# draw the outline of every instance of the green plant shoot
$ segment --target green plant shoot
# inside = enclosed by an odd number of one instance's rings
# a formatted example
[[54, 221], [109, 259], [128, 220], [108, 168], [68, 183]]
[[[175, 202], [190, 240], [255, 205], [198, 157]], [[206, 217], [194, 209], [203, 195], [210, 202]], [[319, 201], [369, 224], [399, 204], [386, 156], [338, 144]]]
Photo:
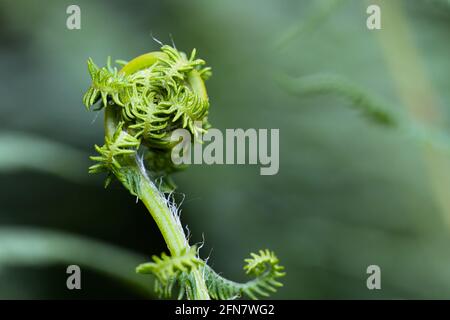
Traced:
[[210, 126], [207, 118], [210, 104], [204, 83], [211, 75], [211, 68], [205, 66], [205, 61], [196, 57], [195, 48], [189, 56], [168, 45], [163, 45], [160, 51], [147, 53], [127, 62], [121, 62], [124, 66], [120, 70], [108, 59], [106, 67], [99, 68], [90, 58], [88, 62], [88, 70], [93, 82], [82, 99], [88, 109], [95, 105], [95, 110], [103, 110], [104, 114], [105, 141], [103, 146], [95, 146], [98, 155], [91, 157], [96, 163], [89, 168], [90, 173], [107, 173], [106, 187], [114, 177], [133, 195], [139, 198], [153, 217], [167, 245], [170, 255], [153, 256], [153, 261], [139, 265], [135, 271], [142, 274], [150, 273], [155, 276], [155, 290], [162, 297], [171, 297], [175, 289], [178, 293], [178, 298], [199, 299], [234, 299], [245, 295], [253, 299], [268, 295], [282, 285], [277, 279], [284, 276], [283, 268], [274, 253], [268, 250], [262, 250], [257, 254], [252, 253], [244, 269], [255, 278], [246, 283], [237, 283], [226, 279], [217, 274], [200, 258], [198, 248], [190, 245], [181, 224], [178, 209], [169, 193], [176, 188], [170, 177], [171, 173], [186, 168], [173, 164], [170, 156], [172, 149], [178, 142], [171, 142], [170, 138], [173, 131], [179, 128], [186, 128], [195, 140], [200, 133], [205, 133]]

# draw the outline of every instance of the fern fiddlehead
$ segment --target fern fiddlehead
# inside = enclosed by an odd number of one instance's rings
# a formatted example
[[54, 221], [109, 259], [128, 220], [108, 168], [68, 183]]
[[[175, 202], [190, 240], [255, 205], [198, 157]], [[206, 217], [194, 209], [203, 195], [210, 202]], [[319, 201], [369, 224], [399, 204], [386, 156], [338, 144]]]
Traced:
[[256, 300], [260, 297], [267, 297], [272, 293], [276, 292], [278, 288], [283, 284], [277, 280], [285, 275], [283, 269], [274, 253], [268, 250], [260, 250], [258, 254], [252, 253], [251, 258], [245, 259], [246, 264], [244, 269], [248, 275], [256, 277], [254, 279], [244, 283], [240, 283], [232, 281], [223, 277], [217, 273], [203, 261], [197, 257], [194, 246], [189, 250], [183, 252], [180, 256], [174, 257], [170, 257], [163, 253], [161, 257], [153, 256], [154, 262], [146, 263], [139, 265], [136, 270], [138, 273], [147, 274], [152, 274], [156, 276], [155, 287], [155, 292], [162, 297], [168, 298], [172, 297], [175, 287], [178, 286], [178, 298], [182, 298], [186, 293], [186, 288], [193, 281], [190, 272], [195, 269], [200, 269], [204, 277], [209, 294], [211, 298], [219, 300], [232, 300], [244, 296]]
[[189, 56], [171, 46], [163, 45], [161, 51], [144, 54], [128, 62], [119, 62], [125, 66], [120, 70], [112, 66], [109, 58], [106, 67], [99, 68], [90, 58], [88, 62], [88, 70], [93, 82], [82, 99], [88, 109], [98, 102], [97, 110], [104, 110], [105, 118], [105, 145], [94, 147], [99, 154], [90, 158], [97, 163], [89, 168], [90, 173], [108, 172], [106, 186], [115, 176], [131, 194], [137, 196], [148, 209], [159, 228], [166, 242], [170, 255], [153, 256], [153, 261], [139, 265], [136, 270], [139, 273], [152, 273], [155, 277], [155, 291], [164, 297], [170, 297], [175, 286], [179, 287], [178, 298], [199, 299], [232, 299], [244, 294], [250, 297], [265, 296], [281, 285], [276, 279], [284, 275], [275, 255], [267, 250], [252, 255], [245, 268], [248, 274], [255, 276], [254, 280], [241, 284], [226, 280], [212, 270], [199, 256], [195, 246], [190, 246], [180, 222], [177, 205], [163, 193], [173, 191], [174, 186], [168, 174], [185, 168], [172, 163], [170, 156], [173, 147], [177, 144], [170, 141], [170, 136], [175, 129], [186, 128], [195, 139], [210, 127], [207, 118], [209, 107], [209, 101], [204, 82], [211, 74], [211, 69], [204, 66], [206, 61], [196, 58], [195, 48]]
[[284, 267], [281, 266], [278, 259], [273, 252], [266, 250], [260, 250], [258, 254], [252, 253], [251, 258], [245, 259], [246, 264], [244, 269], [248, 275], [256, 276], [254, 279], [245, 283], [238, 283], [224, 278], [218, 274], [209, 266], [205, 265], [205, 277], [209, 293], [213, 299], [220, 299], [225, 300], [238, 298], [244, 294], [252, 299], [258, 299], [258, 296], [268, 297], [270, 293], [276, 292], [277, 288], [283, 285], [277, 279], [284, 276]]
[[176, 282], [181, 276], [183, 274], [189, 274], [205, 263], [197, 257], [197, 251], [195, 247], [190, 248], [186, 248], [180, 255], [173, 257], [169, 257], [164, 253], [159, 257], [154, 255], [152, 258], [154, 262], [140, 264], [136, 269], [137, 273], [148, 274], [152, 274], [156, 277], [155, 284], [155, 292], [161, 296], [166, 297], [170, 297], [174, 286]]

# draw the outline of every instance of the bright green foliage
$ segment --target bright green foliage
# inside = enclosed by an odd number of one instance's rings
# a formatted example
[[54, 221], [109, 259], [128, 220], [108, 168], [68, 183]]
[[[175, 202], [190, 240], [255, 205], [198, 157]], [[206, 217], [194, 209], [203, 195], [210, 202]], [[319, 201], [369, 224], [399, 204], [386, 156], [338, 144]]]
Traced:
[[139, 178], [130, 170], [126, 166], [134, 161], [137, 150], [140, 144], [140, 141], [123, 130], [123, 122], [120, 122], [112, 138], [105, 136], [105, 144], [101, 147], [95, 144], [95, 148], [99, 155], [97, 156], [91, 156], [90, 159], [98, 162], [90, 167], [89, 168], [89, 173], [96, 173], [105, 172], [109, 174], [105, 182], [105, 187], [108, 186], [111, 180], [112, 176], [116, 176], [118, 180], [122, 182], [133, 195], [137, 195], [137, 184], [135, 180]]
[[155, 255], [151, 258], [155, 261], [153, 262], [141, 264], [136, 268], [137, 273], [148, 274], [152, 274], [156, 276], [155, 285], [155, 292], [161, 296], [170, 297], [176, 279], [178, 279], [182, 273], [188, 274], [193, 270], [204, 264], [204, 262], [198, 258], [195, 246], [193, 246], [184, 250], [180, 255], [169, 257], [164, 253], [159, 257]]
[[83, 102], [87, 108], [88, 108], [98, 101], [101, 96], [103, 106], [107, 106], [107, 98], [110, 96], [117, 105], [123, 105], [119, 97], [133, 87], [133, 84], [127, 75], [118, 72], [117, 68], [112, 68], [110, 58], [108, 58], [107, 67], [100, 68], [95, 64], [91, 58], [89, 58], [87, 63], [89, 73], [92, 79], [92, 84], [86, 93], [83, 98]]
[[187, 284], [192, 284], [192, 279], [189, 274], [192, 269], [200, 268], [205, 280], [209, 294], [213, 299], [230, 300], [238, 298], [244, 295], [255, 300], [259, 297], [268, 297], [270, 293], [274, 293], [282, 284], [277, 279], [284, 276], [284, 267], [279, 265], [279, 261], [273, 252], [266, 250], [260, 250], [258, 254], [252, 253], [251, 258], [244, 260], [248, 263], [243, 267], [247, 274], [254, 276], [256, 278], [245, 283], [238, 283], [227, 279], [218, 274], [203, 261], [197, 258], [195, 248], [193, 247], [189, 250], [184, 252], [179, 256], [170, 257], [163, 253], [161, 257], [153, 256], [154, 262], [141, 264], [136, 269], [138, 273], [148, 274], [152, 274], [156, 276], [155, 286], [155, 290], [161, 297], [170, 298], [176, 285], [179, 288], [178, 298], [185, 297]]
[[[170, 135], [176, 128], [186, 128], [196, 137], [210, 126], [207, 120], [209, 105], [208, 96], [201, 96], [195, 92], [188, 80], [192, 72], [197, 72], [203, 78], [207, 78], [211, 73], [210, 68], [203, 68], [204, 60], [195, 58], [196, 52], [194, 48], [188, 60], [185, 54], [169, 46], [165, 45], [161, 48], [160, 57], [154, 64], [142, 68], [132, 73], [125, 73], [112, 66], [110, 57], [106, 67], [99, 68], [90, 58], [88, 62], [88, 70], [92, 80], [92, 84], [84, 96], [83, 101], [88, 109], [95, 103], [100, 102], [98, 109], [111, 108], [112, 112], [116, 113], [123, 133], [116, 130], [114, 137], [106, 137], [104, 146], [95, 148], [101, 155], [90, 158], [100, 162], [90, 168], [90, 172], [95, 173], [102, 171], [117, 170], [120, 166], [118, 157], [122, 159], [125, 154], [129, 158], [137, 152], [138, 147], [142, 144], [148, 148], [144, 151], [144, 159], [152, 158], [155, 153], [163, 159], [170, 159], [170, 151], [174, 145], [170, 141]], [[163, 163], [159, 161], [159, 166], [153, 170], [153, 166], [149, 166], [149, 175], [155, 178], [165, 177], [169, 173], [181, 169], [181, 166], [176, 168], [170, 161], [164, 161], [165, 167], [160, 167]], [[174, 186], [171, 182], [163, 185], [169, 189]]]
[[266, 250], [260, 250], [258, 254], [252, 253], [250, 258], [244, 260], [248, 263], [243, 267], [249, 275], [255, 276], [255, 279], [245, 283], [237, 283], [226, 279], [217, 274], [210, 267], [206, 266], [205, 273], [208, 290], [212, 298], [217, 299], [236, 299], [244, 294], [253, 299], [258, 299], [258, 296], [268, 297], [270, 293], [276, 292], [276, 288], [283, 286], [277, 279], [284, 276], [284, 267], [280, 266], [278, 259], [273, 252]]
[[[161, 49], [162, 52], [166, 53], [167, 58], [160, 59], [160, 63], [156, 64], [154, 70], [156, 74], [159, 74], [157, 78], [163, 86], [170, 87], [176, 89], [179, 87], [177, 81], [184, 81], [186, 74], [191, 71], [195, 68], [200, 67], [205, 64], [204, 60], [195, 58], [196, 54], [196, 50], [194, 49], [191, 54], [189, 58], [183, 53], [168, 45], [164, 45]], [[201, 72], [206, 72], [210, 70], [210, 68], [206, 69]]]
[[101, 147], [95, 145], [95, 149], [99, 154], [99, 156], [92, 156], [91, 159], [98, 162], [97, 164], [93, 165], [89, 168], [89, 172], [92, 173], [115, 171], [121, 168], [124, 158], [130, 155], [134, 155], [139, 146], [140, 141], [123, 130], [123, 121], [118, 126], [116, 131], [112, 138], [105, 137], [105, 144]]
[[162, 297], [170, 297], [175, 287], [179, 287], [178, 298], [199, 299], [233, 299], [243, 295], [255, 299], [259, 296], [267, 296], [282, 284], [276, 280], [284, 275], [275, 255], [268, 250], [253, 254], [245, 267], [247, 274], [254, 276], [254, 280], [241, 284], [224, 279], [216, 273], [199, 258], [196, 248], [189, 245], [179, 219], [178, 207], [163, 193], [173, 191], [174, 185], [168, 175], [185, 167], [175, 165], [171, 160], [171, 150], [179, 142], [170, 142], [170, 135], [175, 129], [186, 128], [195, 139], [210, 127], [207, 119], [209, 103], [203, 81], [211, 75], [211, 69], [202, 67], [206, 61], [196, 58], [195, 48], [189, 56], [165, 44], [160, 51], [143, 55], [125, 64], [124, 68], [120, 71], [112, 67], [109, 59], [106, 67], [98, 68], [90, 58], [88, 62], [88, 69], [92, 79], [92, 84], [82, 100], [88, 109], [95, 103], [100, 102], [98, 110], [105, 109], [105, 145], [94, 147], [99, 155], [90, 158], [98, 163], [89, 168], [90, 173], [108, 172], [107, 184], [114, 175], [133, 195], [138, 197], [147, 207], [158, 225], [172, 255], [153, 256], [153, 262], [141, 264], [135, 269], [139, 273], [152, 273], [155, 277], [155, 291]]
[[[203, 68], [204, 60], [195, 58], [196, 52], [194, 48], [188, 60], [185, 54], [172, 47], [165, 45], [160, 50], [165, 53], [166, 58], [160, 58], [155, 64], [130, 74], [126, 74], [112, 67], [109, 59], [106, 67], [98, 68], [90, 58], [88, 62], [88, 69], [93, 82], [82, 100], [88, 109], [101, 98], [103, 108], [109, 104], [121, 110], [121, 119], [130, 133], [152, 147], [157, 148], [168, 148], [172, 147], [167, 142], [172, 131], [177, 128], [187, 128], [196, 138], [199, 132], [205, 132], [204, 127], [208, 127], [207, 118], [209, 103], [207, 97], [202, 97], [195, 93], [188, 82], [188, 75], [195, 70], [206, 79], [211, 73], [209, 68]], [[201, 129], [195, 126], [196, 121], [202, 123]]]

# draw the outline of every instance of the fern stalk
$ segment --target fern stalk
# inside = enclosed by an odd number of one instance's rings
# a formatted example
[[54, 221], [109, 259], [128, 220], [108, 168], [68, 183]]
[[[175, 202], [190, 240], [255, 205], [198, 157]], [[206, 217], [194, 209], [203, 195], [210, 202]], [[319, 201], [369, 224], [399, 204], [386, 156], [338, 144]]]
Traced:
[[[137, 162], [133, 166], [134, 174], [138, 176], [139, 185], [137, 195], [151, 214], [157, 225], [161, 233], [172, 256], [178, 256], [185, 250], [189, 250], [190, 247], [187, 240], [182, 227], [166, 204], [166, 200]], [[131, 74], [137, 71], [151, 66], [164, 56], [161, 52], [151, 52], [137, 57], [124, 66], [121, 71], [126, 74]], [[191, 293], [191, 299], [200, 300], [208, 300], [210, 299], [204, 279], [198, 270], [192, 270], [192, 274], [195, 280], [195, 285], [187, 291]], [[111, 137], [117, 125], [117, 115], [112, 108], [108, 106], [105, 111], [105, 121], [104, 123], [106, 136]], [[190, 78], [192, 82], [194, 90], [200, 91], [202, 97], [206, 96], [206, 92], [205, 87], [198, 84], [204, 82], [196, 80], [196, 75], [192, 75]]]
[[[175, 287], [179, 289], [178, 297], [198, 300], [215, 299], [234, 299], [244, 294], [254, 299], [260, 296], [266, 296], [282, 284], [276, 280], [284, 275], [283, 267], [278, 264], [278, 259], [273, 252], [266, 250], [252, 255], [244, 269], [256, 279], [242, 284], [227, 280], [216, 273], [199, 257], [195, 246], [190, 246], [181, 224], [178, 209], [171, 196], [163, 194], [174, 190], [174, 185], [168, 175], [185, 167], [173, 164], [170, 156], [175, 143], [170, 141], [171, 134], [176, 129], [184, 128], [196, 139], [199, 133], [204, 132], [210, 127], [207, 118], [209, 107], [209, 101], [204, 82], [211, 74], [209, 67], [203, 67], [206, 61], [196, 58], [195, 48], [189, 56], [173, 47], [162, 45], [161, 51], [144, 54], [127, 63], [120, 71], [112, 67], [109, 58], [106, 67], [100, 68], [89, 58], [88, 69], [93, 81], [82, 100], [88, 109], [98, 102], [105, 115], [105, 142], [103, 146], [94, 146], [98, 154], [90, 158], [97, 162], [88, 169], [92, 173], [107, 172], [106, 186], [113, 177], [117, 178], [130, 193], [142, 201], [154, 219], [168, 247], [170, 255], [153, 256], [153, 261], [141, 264], [136, 268], [136, 272], [155, 275], [155, 290], [160, 296], [171, 297]], [[156, 187], [155, 181], [161, 181]]]
[[[185, 250], [189, 250], [190, 248], [183, 230], [181, 226], [165, 203], [165, 200], [152, 182], [148, 178], [144, 177], [141, 181], [139, 197], [153, 217], [163, 237], [172, 256], [178, 256]], [[208, 300], [209, 296], [205, 281], [198, 269], [193, 269], [192, 274], [195, 280], [195, 285], [192, 289], [192, 299], [199, 300]]]

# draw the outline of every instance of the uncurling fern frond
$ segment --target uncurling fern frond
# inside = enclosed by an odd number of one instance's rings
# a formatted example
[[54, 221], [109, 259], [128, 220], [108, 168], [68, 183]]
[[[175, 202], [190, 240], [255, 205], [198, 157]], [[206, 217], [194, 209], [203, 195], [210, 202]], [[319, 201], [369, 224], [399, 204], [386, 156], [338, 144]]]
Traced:
[[251, 258], [244, 260], [248, 263], [243, 267], [248, 275], [256, 276], [254, 279], [245, 283], [238, 283], [224, 278], [218, 274], [206, 264], [204, 268], [205, 279], [210, 296], [214, 299], [220, 299], [224, 300], [235, 299], [243, 295], [255, 300], [259, 297], [268, 297], [270, 293], [276, 292], [277, 288], [283, 285], [277, 280], [285, 275], [284, 267], [279, 265], [279, 261], [274, 252], [267, 250], [260, 250], [258, 254], [252, 253]]
[[136, 119], [134, 123], [128, 127], [135, 131], [135, 136], [140, 137], [142, 136], [144, 140], [153, 139], [160, 139], [164, 138], [167, 132], [163, 131], [168, 127], [168, 122], [170, 119], [170, 117], [162, 112], [155, 97], [155, 93], [151, 93], [146, 99], [146, 105], [138, 105], [128, 114], [132, 117]]
[[178, 298], [199, 299], [232, 299], [244, 295], [254, 299], [274, 291], [282, 284], [276, 280], [284, 275], [283, 270], [273, 252], [266, 250], [253, 255], [246, 262], [245, 271], [256, 278], [246, 283], [236, 283], [223, 278], [216, 273], [199, 258], [196, 248], [190, 246], [180, 222], [177, 206], [165, 197], [165, 192], [172, 193], [175, 186], [171, 179], [170, 174], [186, 167], [173, 164], [170, 153], [180, 141], [171, 141], [171, 135], [175, 130], [185, 128], [195, 140], [211, 126], [208, 121], [209, 101], [203, 81], [211, 75], [211, 68], [204, 67], [205, 61], [197, 58], [195, 48], [189, 57], [172, 46], [163, 45], [160, 52], [151, 52], [137, 57], [129, 62], [115, 61], [124, 66], [120, 71], [112, 65], [109, 57], [105, 67], [100, 68], [89, 58], [88, 69], [93, 82], [82, 99], [88, 109], [98, 103], [97, 111], [103, 109], [105, 113], [105, 142], [103, 146], [94, 146], [98, 154], [90, 158], [97, 162], [89, 168], [90, 173], [107, 172], [106, 186], [114, 176], [134, 195], [143, 202], [155, 220], [165, 240], [171, 255], [153, 256], [153, 261], [139, 265], [136, 270], [139, 273], [152, 273], [155, 277], [155, 290], [160, 296], [171, 297], [174, 288], [178, 288]]
[[89, 167], [89, 173], [99, 173], [104, 172], [108, 173], [105, 183], [105, 187], [107, 187], [111, 181], [112, 177], [115, 176], [133, 195], [137, 195], [137, 191], [138, 185], [137, 180], [138, 178], [135, 173], [127, 168], [127, 164], [132, 163], [136, 157], [137, 151], [140, 145], [140, 141], [128, 133], [123, 129], [124, 123], [120, 122], [113, 136], [114, 137], [105, 137], [105, 144], [102, 146], [94, 145], [98, 155], [89, 158], [97, 163]]
[[361, 111], [364, 116], [378, 124], [389, 126], [396, 126], [398, 121], [392, 111], [377, 99], [373, 97], [364, 90], [345, 78], [338, 75], [320, 74], [318, 75], [305, 76], [300, 78], [292, 78], [285, 76], [278, 77], [278, 81], [282, 87], [290, 93], [296, 95], [325, 94], [331, 93], [345, 98], [351, 101], [353, 107]]
[[144, 263], [136, 267], [136, 272], [144, 274], [152, 274], [156, 277], [155, 282], [155, 291], [160, 295], [166, 297], [170, 297], [174, 286], [180, 278], [184, 278], [181, 274], [189, 275], [191, 272], [204, 264], [204, 262], [197, 257], [197, 251], [195, 246], [187, 248], [177, 256], [169, 256], [164, 253], [159, 257], [154, 255], [152, 258], [154, 262]]
[[162, 52], [166, 53], [167, 58], [161, 59], [159, 63], [155, 67], [155, 71], [160, 73], [163, 85], [168, 85], [176, 89], [177, 87], [177, 80], [183, 81], [187, 73], [205, 64], [205, 61], [201, 59], [196, 59], [196, 49], [193, 49], [189, 58], [187, 58], [186, 54], [177, 50], [172, 47], [164, 44], [161, 48]]
[[[129, 74], [122, 72], [111, 66], [111, 59], [108, 59], [106, 67], [99, 68], [90, 58], [88, 62], [88, 70], [93, 82], [82, 100], [88, 109], [100, 100], [99, 110], [109, 105], [114, 108], [120, 109], [121, 119], [127, 126], [136, 138], [143, 140], [144, 144], [159, 148], [172, 148], [167, 143], [170, 138], [170, 133], [177, 128], [187, 128], [196, 138], [200, 133], [204, 133], [209, 125], [206, 120], [210, 103], [206, 97], [200, 97], [190, 86], [188, 79], [191, 72], [196, 71], [203, 80], [211, 76], [211, 67], [204, 68], [205, 61], [196, 57], [195, 48], [188, 59], [185, 53], [165, 44], [161, 49], [163, 55], [152, 65]], [[195, 125], [198, 120], [201, 126]]]
[[126, 75], [117, 71], [117, 68], [112, 68], [110, 64], [110, 59], [108, 59], [107, 67], [99, 68], [90, 57], [87, 62], [88, 66], [88, 70], [92, 80], [92, 84], [83, 97], [83, 103], [88, 109], [101, 98], [104, 107], [106, 106], [108, 97], [110, 97], [115, 104], [120, 105], [124, 104], [121, 95], [125, 94], [123, 92], [134, 85]]
[[180, 118], [182, 128], [188, 128], [193, 134], [196, 139], [200, 133], [205, 133], [206, 131], [204, 128], [195, 126], [196, 121], [201, 121], [207, 114], [209, 105], [208, 101], [201, 98], [186, 87], [180, 87], [169, 96], [167, 100], [162, 101], [160, 104], [163, 113], [168, 114], [173, 114], [172, 122], [176, 122]]
[[[229, 280], [216, 273], [211, 267], [195, 256], [195, 251], [188, 256], [175, 257], [171, 258], [164, 255], [162, 259], [158, 259], [156, 263], [144, 264], [138, 267], [138, 272], [143, 273], [151, 273], [156, 276], [155, 285], [155, 289], [162, 297], [171, 298], [174, 288], [178, 287], [178, 299], [182, 299], [186, 294], [190, 294], [185, 290], [195, 284], [190, 273], [189, 266], [199, 268], [203, 275], [210, 297], [219, 300], [231, 300], [246, 296], [255, 300], [259, 297], [268, 297], [270, 293], [274, 293], [283, 284], [277, 280], [285, 275], [284, 267], [279, 264], [279, 261], [274, 252], [267, 250], [260, 250], [258, 254], [252, 253], [251, 258], [244, 260], [248, 263], [243, 267], [247, 274], [255, 277], [254, 279], [244, 283], [240, 283]], [[182, 268], [177, 266], [182, 265]]]
[[424, 144], [432, 146], [445, 152], [449, 152], [450, 148], [450, 136], [445, 132], [441, 130], [425, 126], [413, 119], [406, 118], [404, 115], [393, 112], [391, 107], [382, 102], [367, 91], [341, 76], [335, 75], [324, 75], [320, 74], [316, 75], [307, 76], [295, 79], [285, 76], [278, 77], [278, 81], [282, 87], [292, 94], [296, 95], [325, 94], [329, 93], [338, 95], [348, 99], [354, 107], [358, 109], [370, 120], [382, 125], [394, 127], [399, 131], [412, 139]]
[[112, 138], [105, 137], [105, 144], [101, 147], [95, 144], [95, 148], [99, 155], [90, 157], [93, 161], [99, 162], [89, 168], [89, 173], [95, 173], [109, 171], [109, 170], [114, 171], [120, 169], [124, 162], [124, 157], [130, 157], [130, 155], [135, 155], [140, 143], [140, 141], [122, 129], [124, 124], [122, 121], [118, 126]]

